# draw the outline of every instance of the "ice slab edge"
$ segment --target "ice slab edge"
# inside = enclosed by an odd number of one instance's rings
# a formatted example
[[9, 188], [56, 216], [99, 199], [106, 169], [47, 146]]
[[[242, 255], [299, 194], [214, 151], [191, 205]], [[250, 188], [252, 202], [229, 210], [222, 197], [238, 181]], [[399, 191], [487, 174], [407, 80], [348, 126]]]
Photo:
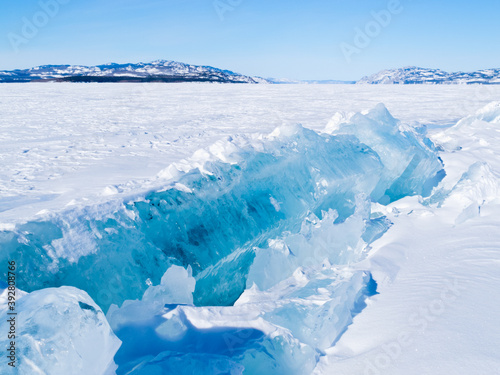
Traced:
[[[126, 301], [121, 308], [112, 305], [106, 317], [123, 344], [115, 357], [119, 374], [151, 374], [155, 373], [202, 374], [302, 374], [311, 373], [323, 351], [334, 343], [365, 305], [364, 300], [376, 293], [376, 284], [368, 273], [345, 268], [333, 268], [328, 263], [314, 268], [300, 268], [290, 277], [264, 292], [255, 286], [246, 290], [233, 306], [223, 307], [193, 307], [190, 293], [194, 288], [194, 278], [183, 268], [173, 265], [163, 277], [161, 285], [149, 287], [141, 301]], [[164, 303], [169, 300], [178, 302], [172, 304]]]

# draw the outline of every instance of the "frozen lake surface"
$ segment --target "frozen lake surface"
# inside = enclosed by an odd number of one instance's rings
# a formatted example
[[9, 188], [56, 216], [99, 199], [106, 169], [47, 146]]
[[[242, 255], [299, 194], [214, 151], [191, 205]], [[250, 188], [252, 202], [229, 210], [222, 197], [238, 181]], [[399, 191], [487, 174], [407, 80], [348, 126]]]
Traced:
[[280, 125], [300, 123], [305, 127], [321, 132], [335, 112], [358, 112], [372, 108], [378, 103], [384, 103], [393, 116], [407, 123], [418, 123], [434, 127], [448, 126], [500, 96], [500, 86], [475, 86], [437, 85], [433, 86], [363, 85], [228, 85], [206, 84], [39, 84], [0, 84], [0, 178], [0, 222], [11, 222], [32, 216], [43, 209], [58, 209], [73, 201], [96, 197], [110, 192], [109, 186], [125, 184], [131, 180], [152, 178], [161, 170], [173, 162], [191, 156], [193, 152], [229, 135], [260, 132], [267, 133]]

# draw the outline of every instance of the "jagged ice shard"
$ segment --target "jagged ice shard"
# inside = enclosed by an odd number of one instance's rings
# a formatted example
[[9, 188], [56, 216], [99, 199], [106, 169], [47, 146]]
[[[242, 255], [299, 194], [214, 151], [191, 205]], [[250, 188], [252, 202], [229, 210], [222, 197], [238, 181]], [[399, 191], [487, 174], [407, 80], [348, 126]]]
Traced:
[[[18, 355], [19, 360], [15, 367], [9, 368], [11, 374], [112, 374], [116, 368], [113, 357], [120, 346], [120, 341], [112, 331], [102, 311], [84, 291], [67, 286], [58, 288], [48, 288], [32, 292], [20, 298], [16, 310], [20, 312], [15, 315], [17, 330], [16, 337], [9, 339], [5, 334], [0, 341], [0, 347], [8, 348], [11, 341], [15, 341], [15, 346], [19, 350]], [[5, 308], [0, 314], [0, 329], [4, 332], [8, 332], [8, 319], [14, 316], [6, 314], [9, 310]]]
[[68, 285], [85, 290], [107, 314], [107, 319], [122, 345], [115, 357], [119, 374], [192, 373], [202, 368], [206, 373], [252, 374], [256, 373], [301, 374], [310, 372], [325, 349], [333, 344], [363, 307], [366, 298], [376, 293], [376, 285], [368, 272], [350, 269], [348, 265], [363, 258], [367, 246], [386, 231], [391, 222], [370, 212], [370, 202], [386, 204], [408, 195], [428, 196], [444, 175], [441, 162], [431, 142], [418, 131], [400, 124], [381, 104], [369, 113], [335, 117], [322, 134], [297, 125], [278, 128], [271, 135], [233, 136], [196, 153], [191, 159], [168, 168], [158, 176], [156, 183], [159, 187], [127, 198], [51, 214], [41, 219], [19, 225], [13, 230], [0, 232], [1, 259], [14, 258], [23, 264], [18, 287], [32, 294], [40, 289]]

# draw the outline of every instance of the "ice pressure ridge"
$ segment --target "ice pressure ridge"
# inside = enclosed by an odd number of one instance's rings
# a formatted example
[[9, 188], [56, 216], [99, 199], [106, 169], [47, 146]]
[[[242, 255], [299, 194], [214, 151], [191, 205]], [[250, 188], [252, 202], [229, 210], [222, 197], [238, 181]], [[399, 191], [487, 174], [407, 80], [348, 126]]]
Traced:
[[[91, 206], [74, 208], [19, 225], [14, 230], [0, 232], [3, 259], [14, 258], [21, 264], [18, 286], [29, 293], [46, 288], [57, 294], [65, 291], [50, 288], [66, 285], [85, 290], [97, 305], [82, 301], [96, 311], [107, 311], [107, 321], [123, 344], [115, 356], [119, 373], [189, 372], [189, 366], [200, 366], [214, 373], [265, 373], [302, 374], [311, 371], [324, 349], [332, 345], [364, 306], [364, 300], [375, 293], [376, 285], [368, 272], [349, 269], [348, 264], [361, 260], [370, 243], [383, 234], [391, 224], [387, 219], [370, 214], [370, 202], [386, 204], [408, 195], [428, 195], [444, 175], [441, 162], [432, 144], [420, 132], [400, 124], [381, 104], [368, 113], [335, 117], [322, 134], [299, 126], [284, 126], [267, 135], [237, 136], [220, 141], [186, 161], [169, 167], [158, 176], [159, 188], [127, 198]], [[114, 354], [112, 344], [107, 352]]]

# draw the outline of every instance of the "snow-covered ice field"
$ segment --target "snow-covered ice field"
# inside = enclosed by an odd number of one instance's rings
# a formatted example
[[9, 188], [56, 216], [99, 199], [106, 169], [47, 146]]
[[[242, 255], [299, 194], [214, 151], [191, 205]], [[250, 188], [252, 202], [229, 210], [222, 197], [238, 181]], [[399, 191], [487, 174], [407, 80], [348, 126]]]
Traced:
[[[498, 321], [500, 280], [500, 86], [242, 85], [174, 84], [0, 84], [0, 260], [17, 259], [19, 288], [31, 292], [18, 300], [18, 373], [77, 374], [159, 374], [163, 373], [208, 374], [496, 374], [500, 365], [500, 325]], [[4, 309], [0, 323], [1, 332], [8, 331]], [[8, 343], [0, 333], [1, 346]]]

